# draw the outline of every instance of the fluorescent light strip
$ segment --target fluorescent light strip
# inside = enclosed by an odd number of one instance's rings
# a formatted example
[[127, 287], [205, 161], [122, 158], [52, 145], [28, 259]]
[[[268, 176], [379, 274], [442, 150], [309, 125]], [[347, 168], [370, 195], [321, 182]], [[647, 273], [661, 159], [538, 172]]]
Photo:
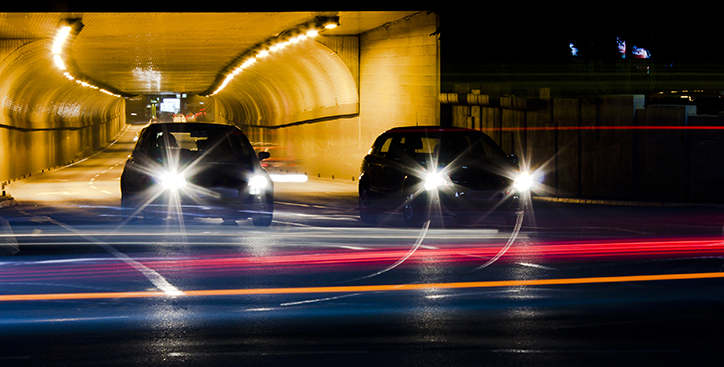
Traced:
[[52, 47], [53, 60], [59, 70], [64, 71], [63, 75], [70, 80], [74, 81], [80, 85], [94, 89], [113, 97], [121, 97], [121, 95], [112, 92], [76, 78], [67, 71], [65, 71], [67, 69], [62, 57], [62, 51], [65, 43], [72, 30], [72, 26], [64, 26], [59, 29]]
[[[308, 39], [317, 37], [322, 30], [335, 28], [339, 25], [338, 20], [329, 18], [318, 27], [312, 23], [300, 27], [298, 32], [289, 32], [293, 34], [298, 33], [292, 37], [279, 37], [271, 42], [266, 42], [266, 46], [257, 51], [255, 55], [245, 59], [243, 63], [237, 67], [228, 74], [219, 87], [212, 93], [206, 97], [215, 95], [222, 91], [228, 84], [232, 80], [245, 69], [253, 64], [258, 60], [269, 56], [273, 53], [281, 50], [288, 46], [296, 45], [300, 42]], [[322, 28], [321, 30], [316, 28]]]

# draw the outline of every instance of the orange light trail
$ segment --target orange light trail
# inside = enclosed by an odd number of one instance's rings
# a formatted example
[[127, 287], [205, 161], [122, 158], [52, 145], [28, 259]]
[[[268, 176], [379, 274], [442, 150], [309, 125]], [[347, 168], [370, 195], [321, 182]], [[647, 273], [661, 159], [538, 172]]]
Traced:
[[[675, 280], [714, 279], [724, 278], [724, 272], [715, 272], [711, 273], [696, 273], [626, 276], [574, 278], [490, 281], [439, 283], [405, 284], [353, 286], [313, 287], [283, 288], [235, 289], [207, 290], [196, 290], [183, 292], [182, 297], [238, 296], [251, 295], [311, 294], [326, 293], [355, 293], [401, 291], [484, 288], [497, 287], [513, 287], [559, 285], [595, 284], [608, 283], [639, 282]], [[0, 295], [0, 302], [19, 301], [72, 300], [115, 298], [143, 298], [168, 297], [168, 293], [160, 292], [103, 292], [99, 293], [67, 293], [45, 294]]]

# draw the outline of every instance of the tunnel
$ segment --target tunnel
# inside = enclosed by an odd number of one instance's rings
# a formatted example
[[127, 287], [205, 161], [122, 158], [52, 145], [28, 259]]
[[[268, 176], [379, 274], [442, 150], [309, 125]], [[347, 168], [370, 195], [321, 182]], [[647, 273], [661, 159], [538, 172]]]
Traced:
[[[440, 66], [438, 29], [439, 17], [432, 11], [342, 11], [336, 12], [172, 13], [0, 13], [0, 181], [4, 186], [14, 180], [86, 158], [109, 144], [130, 123], [148, 123], [147, 115], [130, 118], [129, 107], [135, 102], [171, 95], [181, 96], [186, 104], [204, 102], [207, 120], [236, 125], [248, 134], [250, 141], [290, 164], [275, 168], [321, 177], [355, 181], [361, 161], [375, 137], [390, 127], [410, 125], [439, 125]], [[325, 28], [325, 22], [333, 22], [336, 28]]]

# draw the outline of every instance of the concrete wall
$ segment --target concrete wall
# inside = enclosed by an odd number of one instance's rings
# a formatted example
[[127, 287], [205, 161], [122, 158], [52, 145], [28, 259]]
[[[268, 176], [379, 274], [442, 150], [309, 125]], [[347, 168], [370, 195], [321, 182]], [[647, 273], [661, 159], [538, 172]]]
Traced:
[[106, 95], [96, 90], [83, 87], [65, 77], [53, 64], [50, 56], [51, 40], [2, 40], [0, 44], [0, 181], [3, 187], [12, 180], [86, 157], [112, 140], [125, 124], [124, 99]]
[[438, 45], [437, 36], [431, 36], [437, 29], [437, 19], [435, 14], [421, 14], [414, 17], [382, 27], [362, 35], [360, 44], [361, 66], [361, 77], [360, 94], [362, 123], [367, 132], [375, 136], [390, 127], [396, 126], [439, 125], [439, 103], [440, 79]]
[[[526, 167], [542, 173], [543, 186], [537, 194], [564, 197], [628, 200], [724, 203], [724, 194], [720, 189], [724, 183], [724, 132], [717, 130], [687, 130], [678, 128], [687, 126], [714, 127], [724, 126], [724, 116], [697, 116], [693, 106], [644, 105], [644, 97], [640, 95], [616, 95], [604, 96], [597, 100], [552, 97], [548, 88], [529, 92], [525, 97], [503, 97], [487, 96], [472, 98], [473, 103], [455, 103], [451, 109], [453, 125], [484, 130], [508, 152], [518, 154]], [[677, 129], [630, 129], [643, 126], [670, 126]], [[457, 91], [467, 90], [472, 94], [479, 94], [478, 90], [462, 85]], [[478, 100], [496, 101], [500, 102], [485, 102], [478, 105]], [[443, 95], [445, 100], [457, 98]], [[516, 105], [505, 100], [519, 101]]]
[[[407, 125], [438, 125], [440, 81], [438, 43], [437, 36], [430, 36], [437, 30], [437, 18], [435, 14], [420, 13], [359, 35], [319, 37], [317, 41], [323, 48], [316, 46], [294, 57], [296, 61], [313, 58], [306, 69], [298, 74], [304, 78], [292, 77], [282, 62], [268, 72], [259, 72], [252, 76], [263, 80], [234, 82], [216, 97], [217, 121], [227, 121], [236, 124], [249, 134], [251, 140], [273, 146], [272, 157], [292, 158], [297, 166], [285, 165], [282, 169], [308, 174], [309, 176], [350, 180], [357, 179], [362, 159], [377, 136], [391, 127]], [[247, 89], [254, 84], [266, 84], [277, 94], [262, 98]], [[330, 67], [343, 64], [346, 73], [340, 73], [335, 66], [335, 74], [330, 74]], [[287, 91], [300, 89], [303, 85], [307, 91], [296, 97]], [[337, 91], [333, 95], [324, 91], [336, 84]], [[341, 83], [341, 78], [352, 81], [352, 87]], [[277, 76], [278, 82], [274, 82], [269, 76], [273, 71]], [[302, 101], [312, 103], [302, 107]], [[351, 90], [355, 98], [348, 95]]]

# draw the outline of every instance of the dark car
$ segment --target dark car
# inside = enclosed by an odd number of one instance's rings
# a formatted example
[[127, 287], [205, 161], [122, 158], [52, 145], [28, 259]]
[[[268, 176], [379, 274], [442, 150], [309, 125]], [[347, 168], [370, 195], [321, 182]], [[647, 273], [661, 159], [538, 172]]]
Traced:
[[516, 213], [522, 206], [521, 194], [529, 190], [528, 176], [519, 172], [518, 161], [514, 155], [507, 156], [499, 146], [487, 135], [479, 131], [469, 129], [432, 127], [402, 127], [390, 129], [379, 136], [363, 160], [359, 185], [359, 210], [362, 221], [374, 224], [382, 212], [403, 209], [405, 221], [409, 226], [419, 226], [427, 220], [431, 211], [454, 215], [457, 221], [467, 223], [475, 216], [482, 216], [492, 212], [504, 214], [508, 223], [514, 222]]
[[270, 156], [264, 151], [257, 156], [244, 133], [234, 126], [210, 123], [156, 123], [149, 125], [142, 130], [132, 154], [127, 161], [121, 177], [122, 208], [125, 214], [131, 217], [141, 215], [146, 219], [164, 218], [168, 215], [187, 215], [223, 218], [226, 223], [242, 219], [251, 218], [255, 226], [270, 226], [273, 214], [273, 184], [268, 174], [260, 165], [260, 161]]

